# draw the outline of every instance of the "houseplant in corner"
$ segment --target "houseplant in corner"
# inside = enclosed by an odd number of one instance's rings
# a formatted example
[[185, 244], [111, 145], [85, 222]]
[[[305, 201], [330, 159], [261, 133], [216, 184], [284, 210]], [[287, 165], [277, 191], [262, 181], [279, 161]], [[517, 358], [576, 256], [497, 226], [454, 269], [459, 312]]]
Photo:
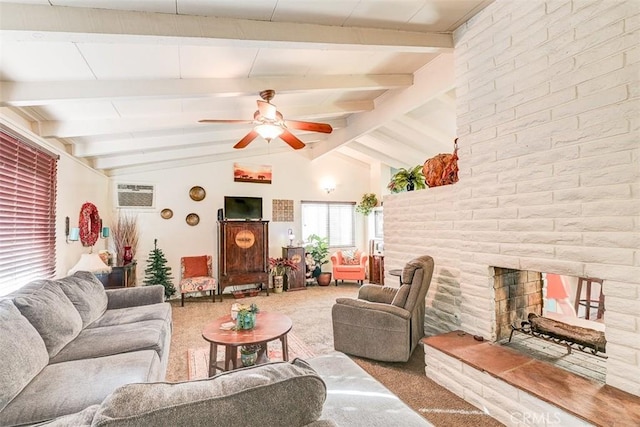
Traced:
[[378, 202], [377, 196], [373, 193], [365, 193], [362, 197], [361, 201], [356, 207], [356, 211], [366, 216], [370, 214], [373, 208], [377, 206]]
[[311, 234], [307, 239], [308, 243], [305, 247], [306, 252], [311, 255], [315, 263], [315, 268], [311, 276], [315, 278], [319, 286], [327, 286], [331, 283], [332, 272], [322, 272], [322, 266], [329, 262], [329, 244], [328, 237], [323, 238], [315, 234]]
[[423, 165], [418, 165], [410, 169], [400, 168], [392, 177], [387, 187], [392, 193], [396, 193], [404, 191], [410, 191], [424, 189], [426, 188], [425, 179], [422, 170]]

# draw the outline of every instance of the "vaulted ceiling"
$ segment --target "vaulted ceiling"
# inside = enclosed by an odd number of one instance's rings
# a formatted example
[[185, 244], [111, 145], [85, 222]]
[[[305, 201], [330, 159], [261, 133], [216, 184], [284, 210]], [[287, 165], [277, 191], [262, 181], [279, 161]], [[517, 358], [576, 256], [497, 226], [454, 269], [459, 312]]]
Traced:
[[45, 139], [54, 139], [63, 144], [71, 154], [112, 175], [230, 159], [238, 159], [291, 150], [280, 138], [268, 143], [260, 137], [240, 151], [232, 146], [252, 129], [251, 123], [201, 124], [200, 119], [252, 119], [260, 90], [275, 89], [273, 102], [286, 119], [329, 123], [335, 130], [330, 134], [291, 130], [307, 146], [299, 154], [313, 159], [333, 151], [364, 163], [381, 163], [394, 167], [413, 166], [438, 153], [451, 151], [456, 129], [452, 31], [489, 4], [493, 0], [351, 0], [319, 1], [283, 0], [109, 0], [36, 0], [12, 2], [0, 0], [0, 112], [17, 114], [30, 123], [30, 130]]

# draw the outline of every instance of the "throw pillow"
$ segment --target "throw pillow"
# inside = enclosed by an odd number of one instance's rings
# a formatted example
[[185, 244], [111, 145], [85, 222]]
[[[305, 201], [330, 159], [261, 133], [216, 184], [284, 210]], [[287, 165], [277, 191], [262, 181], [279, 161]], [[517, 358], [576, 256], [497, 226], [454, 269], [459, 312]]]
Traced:
[[342, 250], [342, 264], [345, 265], [353, 265], [355, 260], [357, 265], [357, 263], [358, 263], [356, 258], [355, 257], [356, 253], [356, 249], [345, 249], [347, 250]]
[[31, 282], [30, 286], [33, 292], [29, 294], [15, 297], [14, 304], [40, 334], [45, 344], [50, 357], [54, 356], [81, 332], [83, 323], [79, 313], [57, 283], [49, 280], [39, 280]]
[[44, 342], [36, 330], [20, 312], [10, 300], [0, 301], [0, 349], [0, 376], [3, 380], [0, 389], [0, 413], [14, 397], [18, 395], [49, 362], [49, 357]]
[[312, 423], [320, 417], [326, 396], [326, 385], [317, 373], [304, 360], [296, 359], [291, 362], [278, 362], [225, 372], [208, 379], [176, 383], [135, 383], [120, 387], [104, 400], [94, 418], [92, 425], [97, 427], [111, 425], [131, 426], [136, 425], [211, 425], [215, 419], [215, 425], [234, 426], [260, 426], [265, 425], [300, 426]]
[[393, 300], [391, 303], [392, 305], [403, 308], [405, 305], [411, 286], [409, 285], [402, 285], [397, 291]]
[[57, 281], [63, 291], [78, 311], [83, 323], [83, 328], [101, 317], [107, 309], [108, 299], [106, 292], [103, 285], [91, 272], [83, 271], [79, 271], [70, 276], [66, 277]]
[[209, 275], [208, 267], [207, 262], [207, 256], [205, 255], [203, 256], [187, 257], [183, 258], [183, 273], [182, 278], [187, 278], [207, 276]]

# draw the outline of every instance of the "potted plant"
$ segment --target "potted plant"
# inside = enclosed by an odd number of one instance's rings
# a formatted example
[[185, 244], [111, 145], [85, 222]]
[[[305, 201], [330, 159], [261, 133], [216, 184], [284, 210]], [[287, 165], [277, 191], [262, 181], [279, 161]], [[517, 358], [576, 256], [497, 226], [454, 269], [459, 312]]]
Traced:
[[256, 364], [257, 359], [260, 348], [260, 344], [251, 344], [247, 345], [244, 345], [240, 347], [241, 362], [244, 367], [252, 366]]
[[410, 169], [401, 168], [392, 176], [387, 188], [393, 193], [396, 193], [404, 191], [412, 191], [415, 189], [425, 189], [426, 187], [425, 179], [422, 170], [422, 165], [418, 165]]
[[361, 201], [356, 207], [356, 211], [366, 216], [369, 215], [373, 208], [378, 205], [378, 201], [377, 196], [373, 193], [365, 193], [362, 197]]
[[281, 293], [283, 289], [283, 280], [284, 276], [289, 274], [292, 270], [297, 272], [297, 266], [292, 260], [285, 258], [269, 258], [270, 274], [272, 278], [274, 290], [275, 293]]
[[249, 330], [254, 328], [256, 323], [256, 316], [259, 310], [256, 304], [252, 303], [251, 305], [239, 305], [238, 309], [236, 321], [236, 330]]
[[322, 266], [329, 262], [329, 244], [328, 237], [323, 238], [315, 234], [313, 234], [308, 237], [308, 243], [305, 247], [305, 250], [310, 254], [315, 263], [315, 268], [312, 273], [312, 277], [316, 278], [318, 285], [323, 286], [328, 286], [331, 281], [331, 272], [322, 272]]

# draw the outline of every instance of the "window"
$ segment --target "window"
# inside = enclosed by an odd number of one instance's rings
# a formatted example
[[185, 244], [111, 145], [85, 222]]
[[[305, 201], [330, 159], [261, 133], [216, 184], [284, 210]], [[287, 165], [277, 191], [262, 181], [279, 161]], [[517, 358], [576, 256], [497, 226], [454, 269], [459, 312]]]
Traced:
[[329, 246], [334, 247], [347, 247], [355, 245], [355, 202], [324, 202], [302, 201], [301, 205], [302, 217], [302, 231], [304, 240], [313, 234], [329, 238]]
[[0, 295], [6, 294], [37, 278], [53, 278], [55, 274], [55, 214], [57, 158], [0, 131]]

